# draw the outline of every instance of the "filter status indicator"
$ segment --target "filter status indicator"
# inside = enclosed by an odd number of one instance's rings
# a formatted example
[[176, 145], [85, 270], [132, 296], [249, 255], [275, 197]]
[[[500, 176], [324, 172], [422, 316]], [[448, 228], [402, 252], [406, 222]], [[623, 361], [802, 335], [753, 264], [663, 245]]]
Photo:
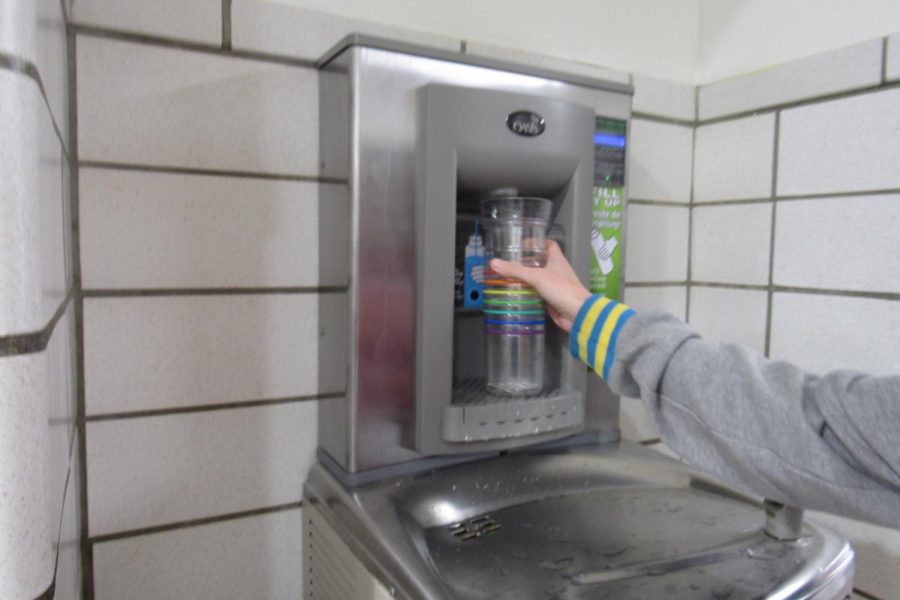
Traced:
[[592, 293], [598, 293], [614, 299], [620, 299], [620, 284], [622, 245], [622, 223], [627, 125], [625, 121], [597, 116], [594, 137], [595, 146], [591, 244], [592, 252], [592, 261], [589, 287]]

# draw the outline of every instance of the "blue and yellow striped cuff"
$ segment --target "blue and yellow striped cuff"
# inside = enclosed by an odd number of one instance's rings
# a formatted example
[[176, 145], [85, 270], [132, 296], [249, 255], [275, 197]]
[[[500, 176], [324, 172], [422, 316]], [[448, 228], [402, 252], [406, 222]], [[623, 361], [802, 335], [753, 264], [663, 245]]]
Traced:
[[634, 310], [623, 304], [600, 295], [594, 295], [589, 298], [579, 310], [571, 330], [570, 349], [571, 354], [587, 364], [606, 381], [615, 358], [616, 341], [623, 325], [635, 314]]

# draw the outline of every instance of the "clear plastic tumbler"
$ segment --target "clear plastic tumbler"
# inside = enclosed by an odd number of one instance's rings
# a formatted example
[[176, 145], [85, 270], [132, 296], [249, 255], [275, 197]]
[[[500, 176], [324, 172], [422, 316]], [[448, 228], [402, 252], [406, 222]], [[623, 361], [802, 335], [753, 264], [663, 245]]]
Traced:
[[[487, 350], [487, 390], [492, 394], [521, 396], [538, 394], [544, 388], [544, 361], [546, 310], [542, 301], [533, 289], [518, 280], [504, 278], [489, 269], [486, 264], [483, 308]], [[503, 197], [486, 199], [481, 202], [482, 224], [484, 228], [485, 259], [498, 258], [534, 267], [543, 267], [546, 260], [546, 235], [553, 202], [542, 198]]]

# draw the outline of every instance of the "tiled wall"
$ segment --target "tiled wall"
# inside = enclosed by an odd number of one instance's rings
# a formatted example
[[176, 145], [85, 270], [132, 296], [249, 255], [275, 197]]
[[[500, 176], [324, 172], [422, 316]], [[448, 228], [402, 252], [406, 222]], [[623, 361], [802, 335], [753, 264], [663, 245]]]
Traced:
[[69, 5], [59, 0], [1, 0], [0, 5], [0, 211], [0, 598], [36, 598], [55, 588], [56, 599], [80, 598], [80, 477], [76, 422], [76, 317], [70, 200], [70, 159], [67, 22]]
[[[693, 147], [695, 108], [695, 91], [693, 86], [663, 81], [636, 74], [634, 78], [635, 93], [630, 135], [629, 200], [626, 227], [625, 279], [625, 301], [638, 309], [661, 309], [685, 319], [687, 310], [688, 253], [692, 183]], [[658, 434], [646, 418], [643, 406], [638, 399], [622, 398], [620, 409], [620, 424], [625, 438], [646, 442], [656, 440]]]
[[[708, 337], [745, 344], [778, 359], [785, 359], [818, 373], [845, 367], [878, 374], [897, 373], [900, 362], [900, 172], [900, 35], [830, 52], [757, 73], [703, 86], [699, 89], [694, 170], [688, 321]], [[895, 597], [900, 581], [894, 567], [900, 559], [900, 533], [824, 515], [813, 515], [809, 518], [832, 525], [853, 542], [858, 558], [856, 589], [878, 598]]]
[[[434, 36], [258, 1], [157, 2], [78, 0], [74, 16], [76, 24], [80, 245], [83, 296], [88, 558], [93, 565], [85, 590], [99, 598], [214, 597], [297, 598], [301, 584], [302, 483], [315, 454], [317, 404], [341, 399], [345, 386], [345, 364], [348, 209], [341, 183], [318, 180], [318, 91], [314, 60], [348, 32], [359, 31], [456, 51], [523, 60], [503, 49]], [[536, 56], [527, 57], [542, 66], [627, 82], [628, 74]], [[680, 204], [689, 200], [690, 154], [668, 168], [682, 175], [676, 186], [662, 188]], [[690, 131], [664, 128], [661, 134], [690, 149]], [[318, 257], [320, 235], [333, 239], [327, 263]], [[667, 83], [647, 80], [665, 94]], [[685, 269], [682, 256], [668, 270]], [[678, 206], [686, 231], [687, 211]]]
[[[774, 358], [786, 359], [818, 373], [844, 367], [879, 374], [896, 373], [900, 362], [900, 120], [900, 40], [900, 34], [697, 88], [695, 117], [693, 88], [674, 84], [648, 86], [646, 78], [636, 77], [630, 172], [630, 197], [626, 267], [626, 301], [638, 308], [659, 308], [684, 318], [707, 338], [742, 344]], [[862, 598], [892, 598], [900, 585], [895, 566], [900, 558], [900, 532], [819, 513], [809, 517], [837, 529], [852, 542], [857, 553], [856, 589]], [[622, 398], [622, 435], [651, 444], [657, 436], [638, 400]]]
[[[88, 571], [85, 589], [96, 598], [212, 597], [275, 598], [299, 596], [301, 583], [302, 482], [316, 447], [316, 415], [319, 402], [340, 401], [344, 385], [343, 326], [347, 257], [335, 252], [332, 268], [319, 269], [319, 234], [335, 238], [334, 248], [345, 248], [347, 214], [339, 183], [317, 180], [318, 98], [313, 60], [346, 33], [360, 31], [443, 48], [523, 60], [504, 50], [255, 0], [138, 1], [76, 0], [80, 249], [82, 278]], [[881, 85], [882, 69], [852, 67], [885, 51], [879, 42], [801, 63], [699, 89], [636, 75], [631, 141], [630, 204], [626, 235], [626, 301], [638, 308], [662, 308], [688, 320], [709, 337], [735, 341], [818, 368], [830, 359], [795, 345], [804, 335], [821, 334], [830, 314], [849, 301], [855, 318], [868, 323], [863, 307], [896, 321], [896, 292], [871, 283], [889, 281], [893, 262], [883, 259], [864, 273], [839, 265], [842, 295], [808, 294], [824, 256], [841, 256], [838, 245], [819, 252], [811, 232], [830, 231], [840, 197], [787, 200], [784, 196], [828, 194], [828, 190], [789, 191], [785, 186], [823, 185], [832, 171], [809, 161], [791, 165], [816, 133], [818, 97]], [[888, 220], [874, 218], [842, 231], [853, 251], [867, 254], [889, 250], [891, 238], [856, 235], [865, 226], [889, 232]], [[881, 594], [876, 574], [882, 531], [858, 544], [863, 590]], [[626, 437], [647, 441], [656, 437], [637, 401], [623, 399], [622, 416]], [[900, 77], [900, 42], [887, 46], [887, 79]], [[891, 211], [890, 191], [851, 199]], [[628, 75], [581, 64], [580, 72], [624, 82]], [[890, 370], [892, 357], [879, 360], [866, 344], [863, 364]], [[855, 175], [855, 186], [839, 193], [900, 188], [900, 184], [867, 186]], [[846, 77], [822, 74], [820, 64], [845, 65]], [[893, 334], [883, 329], [872, 334], [886, 348]], [[853, 330], [854, 322], [843, 318], [835, 337]], [[856, 167], [859, 173], [869, 160], [891, 161], [868, 154]], [[531, 56], [545, 66], [574, 68]]]
[[[302, 484], [315, 455], [318, 403], [341, 401], [345, 385], [349, 218], [343, 183], [318, 180], [318, 83], [314, 60], [347, 33], [359, 30], [458, 51], [461, 41], [421, 35], [264, 2], [77, 0], [75, 7], [80, 245], [83, 298], [84, 382], [88, 572], [86, 596], [101, 599], [154, 598], [298, 598], [302, 592]], [[319, 235], [334, 241], [326, 258], [319, 260]]]

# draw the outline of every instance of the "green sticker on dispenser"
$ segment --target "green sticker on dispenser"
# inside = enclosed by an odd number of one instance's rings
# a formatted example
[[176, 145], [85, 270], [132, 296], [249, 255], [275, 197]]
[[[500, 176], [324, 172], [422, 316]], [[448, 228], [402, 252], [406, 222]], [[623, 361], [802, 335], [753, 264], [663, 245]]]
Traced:
[[592, 261], [590, 279], [590, 291], [620, 300], [620, 284], [622, 245], [622, 226], [626, 134], [626, 123], [620, 120], [597, 117], [594, 141], [595, 148], [591, 243], [592, 251]]

